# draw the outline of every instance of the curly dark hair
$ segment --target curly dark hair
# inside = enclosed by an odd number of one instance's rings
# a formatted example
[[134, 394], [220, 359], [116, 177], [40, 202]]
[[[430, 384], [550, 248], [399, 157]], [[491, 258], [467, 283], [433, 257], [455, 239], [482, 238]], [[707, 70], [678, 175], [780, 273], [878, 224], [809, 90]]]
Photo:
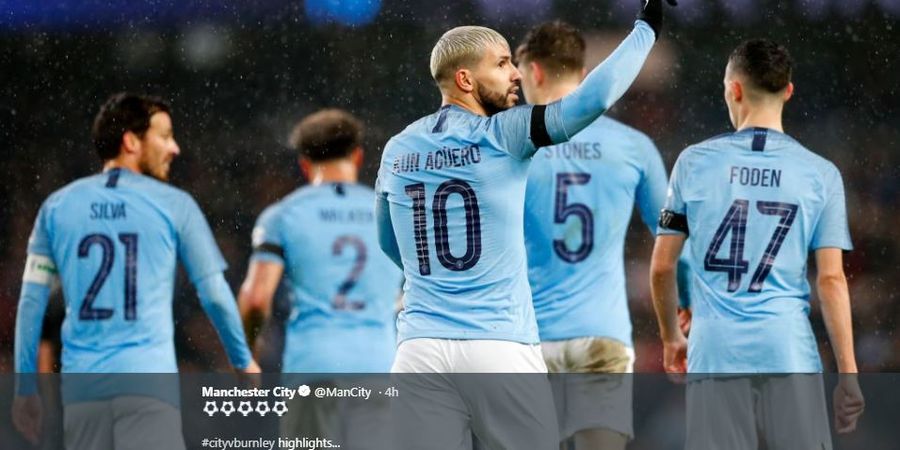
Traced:
[[350, 152], [362, 144], [364, 128], [360, 120], [348, 112], [340, 109], [329, 108], [321, 110], [302, 119], [295, 127], [290, 140], [290, 145], [303, 156], [315, 162], [338, 159], [348, 156]]

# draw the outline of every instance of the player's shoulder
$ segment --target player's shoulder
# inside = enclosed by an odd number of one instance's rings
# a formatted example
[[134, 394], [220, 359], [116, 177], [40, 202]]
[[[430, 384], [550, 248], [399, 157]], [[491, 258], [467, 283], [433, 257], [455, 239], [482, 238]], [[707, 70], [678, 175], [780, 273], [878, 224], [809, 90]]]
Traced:
[[374, 199], [376, 194], [375, 190], [371, 187], [367, 185], [359, 183], [344, 183], [340, 185], [340, 187], [335, 189], [343, 188], [346, 194], [347, 195], [360, 198], [369, 198]]
[[587, 128], [594, 129], [602, 135], [625, 143], [629, 143], [640, 150], [647, 151], [658, 152], [655, 144], [651, 138], [645, 133], [631, 126], [612, 118], [602, 115]]
[[259, 220], [266, 220], [270, 221], [276, 219], [277, 216], [283, 214], [283, 211], [292, 207], [302, 207], [316, 194], [315, 190], [312, 186], [306, 185], [298, 188], [263, 209], [259, 216]]
[[45, 206], [50, 207], [61, 203], [74, 196], [77, 196], [94, 189], [102, 174], [95, 174], [72, 181], [51, 193], [45, 201]]
[[601, 130], [618, 134], [628, 137], [635, 138], [649, 139], [649, 137], [641, 131], [613, 118], [603, 115], [602, 115], [587, 127], [589, 129]]
[[413, 147], [417, 142], [426, 137], [429, 133], [433, 132], [435, 126], [440, 119], [442, 113], [446, 114], [445, 110], [450, 109], [443, 107], [436, 112], [429, 114], [418, 119], [407, 126], [401, 131], [389, 139], [385, 145], [384, 153], [387, 154], [398, 149]]
[[690, 145], [683, 149], [679, 154], [675, 163], [674, 171], [685, 170], [689, 172], [699, 167], [708, 167], [716, 164], [715, 160], [724, 155], [734, 152], [739, 145], [739, 142], [734, 133], [723, 133]]
[[719, 151], [728, 146], [736, 144], [738, 140], [737, 133], [731, 132], [719, 134], [696, 143], [688, 146], [682, 153], [695, 153], [707, 151]]
[[128, 177], [122, 181], [131, 188], [144, 192], [149, 193], [151, 198], [163, 209], [168, 210], [175, 214], [188, 214], [195, 213], [200, 211], [199, 205], [194, 197], [186, 190], [146, 175], [129, 173]]
[[783, 150], [788, 153], [797, 160], [800, 166], [813, 168], [822, 175], [829, 176], [840, 173], [838, 168], [833, 162], [804, 145], [798, 140], [787, 134], [776, 132], [771, 132], [769, 137], [778, 148]]

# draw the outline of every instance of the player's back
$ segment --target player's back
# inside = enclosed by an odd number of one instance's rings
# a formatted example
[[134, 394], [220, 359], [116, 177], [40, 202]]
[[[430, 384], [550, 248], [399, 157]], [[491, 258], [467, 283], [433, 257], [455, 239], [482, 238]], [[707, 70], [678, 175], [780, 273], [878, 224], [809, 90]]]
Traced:
[[689, 148], [680, 156], [673, 172], [673, 190], [686, 211], [690, 239], [687, 250], [694, 273], [691, 294], [694, 321], [690, 336], [689, 369], [694, 372], [808, 372], [821, 370], [815, 339], [808, 320], [810, 291], [806, 275], [808, 251], [824, 247], [850, 248], [845, 216], [843, 188], [840, 174], [833, 164], [809, 151], [787, 135], [768, 129], [753, 128], [712, 139]]
[[385, 149], [379, 173], [379, 192], [389, 203], [391, 219], [407, 281], [403, 310], [398, 321], [399, 338], [490, 339], [537, 344], [538, 339], [527, 276], [523, 229], [524, 195], [530, 156], [527, 150], [527, 130], [514, 128], [527, 125], [531, 107], [519, 107], [487, 117], [475, 115], [459, 107], [448, 105], [414, 123], [389, 141]]
[[[51, 195], [43, 205], [29, 251], [50, 255], [57, 266], [68, 313], [62, 327], [63, 354], [62, 363], [64, 372], [177, 372], [173, 340], [172, 300], [177, 257], [180, 243], [179, 232], [187, 228], [185, 222], [196, 218], [185, 212], [197, 209], [193, 199], [184, 192], [148, 177], [119, 168], [78, 180]], [[196, 277], [203, 270], [222, 270], [223, 266], [189, 271]]]
[[639, 200], [643, 221], [654, 229], [664, 198], [666, 178], [661, 156], [647, 136], [610, 118], [601, 117], [566, 143], [541, 149], [535, 156], [529, 172], [525, 212], [525, 232], [531, 288], [542, 341], [569, 339], [580, 337], [609, 337], [628, 345], [632, 344], [631, 325], [626, 296], [624, 266], [624, 242], [634, 203]]
[[373, 208], [374, 192], [368, 187], [350, 183], [327, 183], [299, 189], [264, 212], [260, 222], [262, 227], [274, 227], [265, 233], [280, 232], [286, 273], [291, 293], [291, 312], [288, 321], [283, 366], [284, 372], [386, 372], [390, 369], [395, 349], [394, 305], [401, 287], [402, 273], [379, 249]]

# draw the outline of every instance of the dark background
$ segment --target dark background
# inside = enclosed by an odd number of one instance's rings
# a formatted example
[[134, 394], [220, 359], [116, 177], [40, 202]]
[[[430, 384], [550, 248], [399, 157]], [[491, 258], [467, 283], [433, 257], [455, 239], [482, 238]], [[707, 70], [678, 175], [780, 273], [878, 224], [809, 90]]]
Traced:
[[[233, 288], [239, 288], [249, 255], [251, 227], [261, 210], [302, 183], [294, 154], [285, 146], [291, 127], [300, 117], [322, 107], [342, 107], [359, 116], [368, 126], [363, 181], [372, 184], [383, 143], [408, 124], [438, 108], [441, 99], [427, 71], [431, 46], [444, 31], [455, 25], [480, 24], [499, 29], [515, 48], [529, 27], [549, 17], [568, 20], [590, 35], [592, 59], [598, 59], [628, 32], [638, 0], [596, 1], [578, 0], [462, 1], [438, 7], [424, 1], [354, 0], [339, 2], [351, 13], [349, 18], [321, 10], [329, 1], [192, 2], [187, 7], [170, 1], [136, 2], [117, 1], [39, 2], [0, 0], [0, 303], [0, 372], [11, 371], [14, 321], [27, 240], [38, 208], [46, 196], [74, 179], [100, 170], [88, 134], [98, 106], [113, 92], [127, 90], [158, 94], [171, 101], [181, 156], [173, 165], [172, 183], [194, 195], [206, 213], [230, 267], [226, 274]], [[843, 173], [854, 249], [846, 258], [853, 307], [857, 354], [862, 371], [900, 371], [900, 339], [897, 335], [900, 252], [896, 223], [900, 185], [900, 61], [900, 0], [849, 0], [743, 1], [683, 0], [640, 79], [610, 113], [654, 138], [669, 168], [685, 146], [731, 129], [722, 97], [722, 75], [728, 53], [746, 37], [769, 37], [786, 45], [794, 55], [796, 95], [785, 110], [785, 130], [811, 149], [833, 161]], [[625, 251], [639, 371], [659, 371], [661, 353], [646, 280], [652, 240], [640, 221], [634, 221]], [[199, 308], [193, 290], [183, 279], [174, 297], [179, 360], [185, 370], [222, 369], [227, 365], [214, 331]], [[813, 318], [827, 368], [834, 369], [814, 294]], [[263, 361], [271, 369], [277, 368], [277, 358], [272, 351]]]

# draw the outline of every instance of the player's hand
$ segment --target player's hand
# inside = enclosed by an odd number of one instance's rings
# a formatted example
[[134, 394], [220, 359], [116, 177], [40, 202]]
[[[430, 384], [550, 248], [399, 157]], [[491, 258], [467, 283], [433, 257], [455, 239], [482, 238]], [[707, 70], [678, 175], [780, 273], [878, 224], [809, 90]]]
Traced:
[[33, 445], [38, 445], [42, 426], [42, 406], [40, 397], [36, 395], [28, 396], [16, 396], [13, 401], [12, 412], [12, 419], [15, 427], [25, 438], [29, 442]]
[[237, 369], [237, 372], [243, 374], [261, 374], [261, 369], [257, 362], [252, 358], [250, 362], [245, 368], [241, 369]]
[[251, 359], [250, 363], [244, 369], [236, 369], [241, 383], [256, 388], [260, 387], [262, 383], [261, 369], [255, 359]]
[[691, 326], [692, 320], [692, 313], [690, 309], [678, 308], [677, 314], [678, 314], [679, 327], [684, 335], [688, 337]]
[[833, 396], [835, 429], [839, 433], [850, 433], [856, 429], [858, 419], [863, 413], [865, 406], [865, 401], [858, 382], [858, 378], [857, 374], [840, 374], [838, 384], [835, 388]]
[[666, 372], [670, 374], [684, 374], [687, 370], [687, 339], [680, 331], [675, 338], [663, 341], [664, 350], [663, 361], [663, 365]]
[[[636, 19], [646, 22], [654, 31], [657, 39], [658, 39], [662, 28], [663, 17], [662, 8], [662, 0], [639, 0], [641, 5], [640, 11]], [[677, 0], [666, 0], [669, 5], [673, 6], [677, 6]]]

